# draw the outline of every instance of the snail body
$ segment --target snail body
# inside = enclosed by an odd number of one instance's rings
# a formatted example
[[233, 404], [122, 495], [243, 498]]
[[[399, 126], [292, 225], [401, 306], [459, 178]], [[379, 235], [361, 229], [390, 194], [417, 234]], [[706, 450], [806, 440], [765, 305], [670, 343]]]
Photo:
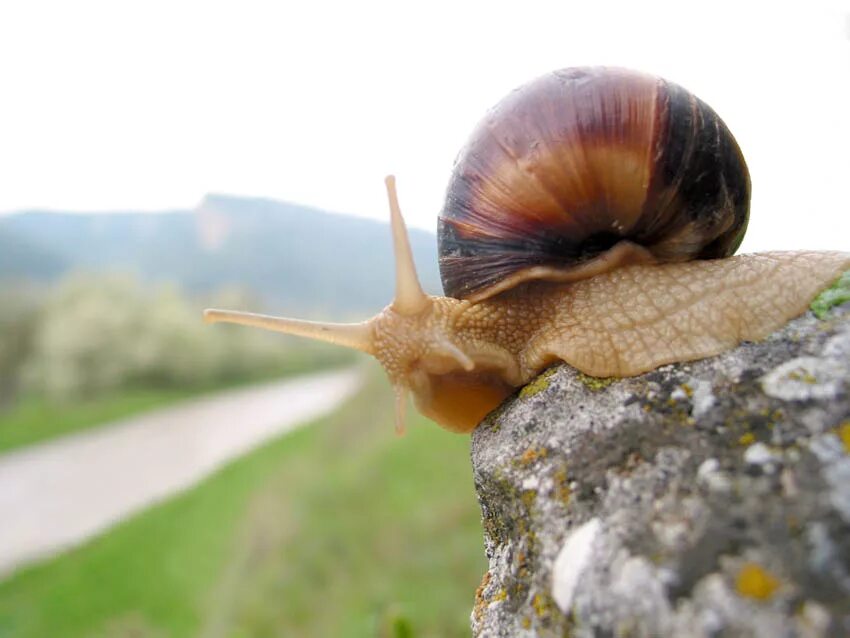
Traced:
[[403, 430], [406, 396], [412, 391], [418, 410], [449, 430], [468, 433], [505, 398], [550, 365], [561, 360], [592, 376], [634, 376], [664, 364], [712, 356], [745, 341], [762, 338], [805, 310], [812, 298], [850, 267], [850, 252], [779, 252], [732, 256], [741, 241], [748, 220], [750, 181], [742, 154], [725, 125], [709, 107], [681, 88], [654, 77], [617, 69], [566, 69], [541, 78], [512, 93], [484, 119], [457, 160], [438, 229], [441, 274], [447, 297], [425, 296], [418, 281], [392, 177], [387, 178], [396, 266], [396, 299], [374, 318], [359, 324], [328, 324], [217, 310], [206, 310], [206, 319], [252, 325], [331, 342], [373, 354], [385, 368], [397, 396], [396, 426]]

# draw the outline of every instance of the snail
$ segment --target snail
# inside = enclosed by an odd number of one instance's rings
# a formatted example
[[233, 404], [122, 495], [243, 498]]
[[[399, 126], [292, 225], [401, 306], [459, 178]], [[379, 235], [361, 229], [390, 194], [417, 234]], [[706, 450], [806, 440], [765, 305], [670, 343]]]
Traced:
[[745, 341], [763, 338], [805, 310], [813, 298], [850, 267], [850, 252], [772, 252], [733, 256], [743, 237], [749, 215], [750, 179], [742, 153], [727, 127], [710, 107], [678, 85], [653, 76], [617, 68], [570, 68], [550, 73], [513, 91], [487, 114], [457, 158], [438, 225], [439, 261], [445, 297], [426, 295], [419, 284], [392, 176], [386, 179], [396, 264], [395, 299], [381, 313], [360, 324], [329, 324], [219, 310], [206, 310], [205, 320], [246, 324], [334, 343], [371, 354], [383, 365], [396, 393], [396, 430], [403, 431], [408, 391], [413, 393], [419, 411], [450, 431], [468, 432], [515, 390], [560, 360], [593, 377], [629, 377], [667, 364], [709, 357]]

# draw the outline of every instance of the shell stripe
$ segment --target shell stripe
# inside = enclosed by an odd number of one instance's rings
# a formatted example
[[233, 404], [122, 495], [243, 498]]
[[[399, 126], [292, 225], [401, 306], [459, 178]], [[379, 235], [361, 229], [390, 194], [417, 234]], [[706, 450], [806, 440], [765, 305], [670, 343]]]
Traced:
[[644, 246], [662, 262], [727, 256], [737, 248], [748, 216], [749, 178], [742, 155], [728, 129], [712, 109], [679, 86], [651, 76], [615, 69], [571, 69], [547, 75], [512, 93], [487, 115], [459, 155], [438, 225], [441, 276], [446, 295], [461, 298], [480, 296], [507, 276], [540, 265], [568, 271], [599, 256], [624, 239]]

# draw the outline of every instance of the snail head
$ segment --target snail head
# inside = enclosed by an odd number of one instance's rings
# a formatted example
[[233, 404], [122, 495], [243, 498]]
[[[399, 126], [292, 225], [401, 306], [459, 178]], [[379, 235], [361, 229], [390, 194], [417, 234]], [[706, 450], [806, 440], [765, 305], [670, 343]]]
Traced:
[[396, 287], [393, 302], [371, 319], [358, 323], [326, 323], [210, 308], [203, 313], [206, 323], [224, 322], [256, 327], [331, 343], [370, 354], [382, 364], [394, 388], [396, 399], [396, 432], [404, 433], [407, 393], [413, 389], [420, 409], [432, 393], [431, 383], [435, 377], [455, 370], [471, 371], [475, 364], [450, 338], [451, 309], [461, 301], [427, 295], [423, 291], [416, 272], [405, 223], [400, 210], [393, 176], [388, 176], [385, 181], [390, 205], [392, 238], [395, 256]]

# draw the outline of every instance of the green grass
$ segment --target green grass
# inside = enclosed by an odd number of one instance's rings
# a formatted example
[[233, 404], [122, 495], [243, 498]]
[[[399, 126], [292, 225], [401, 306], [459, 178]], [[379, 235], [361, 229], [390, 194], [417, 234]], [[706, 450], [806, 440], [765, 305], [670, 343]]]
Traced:
[[33, 396], [22, 399], [9, 411], [0, 413], [0, 453], [75, 431], [93, 427], [102, 423], [165, 405], [198, 393], [186, 390], [160, 389], [123, 390], [110, 396], [87, 400], [82, 400], [69, 404], [52, 403], [40, 397]]
[[121, 389], [105, 395], [65, 402], [52, 402], [41, 396], [31, 396], [23, 397], [9, 409], [0, 412], [0, 453], [74, 432], [96, 427], [117, 419], [127, 417], [184, 400], [224, 389], [310, 372], [336, 365], [343, 365], [354, 360], [350, 357], [326, 357], [322, 358], [294, 357], [284, 365], [255, 377], [184, 388], [135, 388]]
[[392, 435], [391, 397], [383, 380], [373, 381], [338, 414], [282, 438], [233, 463], [196, 488], [139, 515], [79, 549], [22, 572], [0, 586], [0, 637], [135, 637], [394, 636], [468, 636], [474, 589], [485, 568], [478, 511], [472, 484], [467, 437], [450, 434], [417, 417], [404, 439]]

